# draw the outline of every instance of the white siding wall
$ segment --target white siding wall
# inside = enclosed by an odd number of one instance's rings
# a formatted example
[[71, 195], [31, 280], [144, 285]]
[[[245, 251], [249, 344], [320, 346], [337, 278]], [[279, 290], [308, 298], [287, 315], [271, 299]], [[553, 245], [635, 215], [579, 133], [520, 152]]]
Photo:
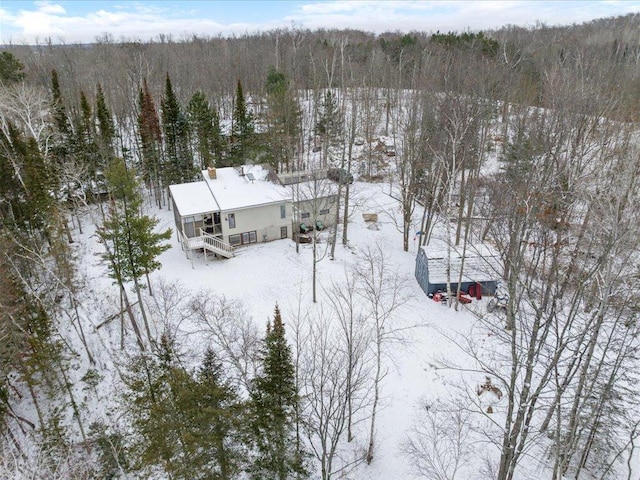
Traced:
[[336, 219], [336, 209], [337, 195], [334, 195], [326, 197], [321, 197], [317, 199], [309, 200], [302, 200], [297, 203], [299, 215], [297, 220], [298, 224], [305, 223], [308, 225], [313, 225], [316, 221], [320, 221], [326, 226], [330, 226], [334, 224]]
[[[256, 242], [271, 241], [281, 238], [281, 227], [287, 227], [287, 237], [291, 238], [291, 222], [292, 206], [290, 202], [281, 202], [262, 206], [258, 206], [232, 211], [226, 211], [221, 213], [222, 232], [224, 241], [231, 243], [229, 237], [235, 235], [240, 235], [244, 233], [255, 232], [256, 236]], [[229, 228], [229, 214], [235, 214], [235, 228]], [[281, 218], [281, 205], [285, 205], [286, 210], [285, 218]]]

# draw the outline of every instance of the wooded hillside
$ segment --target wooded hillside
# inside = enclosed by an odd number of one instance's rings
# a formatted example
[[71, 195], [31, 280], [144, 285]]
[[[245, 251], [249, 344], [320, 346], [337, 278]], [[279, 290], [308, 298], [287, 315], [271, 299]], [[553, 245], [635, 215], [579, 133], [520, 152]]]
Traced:
[[[505, 27], [497, 31], [372, 34], [358, 31], [284, 30], [232, 38], [158, 38], [151, 43], [105, 36], [90, 45], [11, 45], [0, 48], [0, 478], [170, 478], [261, 479], [341, 478], [378, 459], [381, 391], [404, 329], [399, 327], [406, 288], [380, 247], [357, 245], [357, 265], [345, 269], [345, 278], [318, 279], [320, 261], [339, 258], [336, 245], [349, 247], [354, 205], [351, 183], [385, 182], [398, 253], [409, 256], [412, 236], [419, 247], [443, 241], [447, 252], [486, 242], [499, 252], [506, 303], [496, 312], [473, 312], [474, 336], [447, 336], [467, 363], [439, 358], [435, 369], [480, 375], [485, 382], [479, 391], [461, 381], [447, 403], [426, 403], [402, 450], [416, 478], [470, 478], [471, 472], [500, 480], [527, 478], [619, 478], [640, 468], [634, 445], [640, 435], [638, 359], [640, 344], [636, 288], [640, 277], [640, 144], [640, 14], [563, 27]], [[267, 305], [269, 321], [258, 329], [231, 298], [173, 292], [167, 285], [151, 282], [173, 234], [155, 216], [168, 208], [168, 185], [194, 181], [202, 168], [264, 163], [276, 173], [333, 168], [339, 198], [334, 210], [341, 224], [311, 238], [313, 301], [324, 309], [313, 319], [300, 308], [285, 330], [280, 304]], [[113, 417], [98, 419], [88, 406], [107, 387], [112, 397]], [[111, 289], [88, 284], [79, 267], [90, 261], [101, 267]], [[88, 229], [101, 252], [89, 261], [77, 239]], [[183, 322], [198, 326], [199, 341], [187, 348], [179, 330]], [[121, 344], [105, 346], [98, 330], [116, 325]], [[445, 309], [464, 310], [448, 278]], [[479, 398], [488, 391], [502, 402], [494, 415]]]

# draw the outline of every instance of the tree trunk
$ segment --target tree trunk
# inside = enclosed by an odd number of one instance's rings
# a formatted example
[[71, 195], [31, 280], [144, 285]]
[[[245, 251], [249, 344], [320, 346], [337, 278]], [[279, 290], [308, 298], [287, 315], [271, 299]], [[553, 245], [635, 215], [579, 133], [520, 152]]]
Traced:
[[375, 427], [376, 416], [379, 397], [379, 386], [381, 379], [381, 346], [382, 338], [380, 337], [381, 333], [378, 330], [377, 335], [378, 337], [376, 341], [376, 372], [374, 380], [374, 394], [369, 435], [369, 441], [366, 456], [366, 463], [370, 465], [374, 457]]
[[125, 309], [128, 315], [133, 329], [136, 336], [136, 340], [142, 352], [146, 350], [140, 331], [127, 295], [126, 290], [121, 282], [119, 282], [120, 289], [123, 301], [125, 305]]
[[144, 306], [141, 294], [141, 289], [136, 280], [134, 280], [135, 289], [137, 296], [140, 309], [142, 315], [145, 328], [150, 344], [153, 345], [155, 342], [151, 332], [148, 320]]

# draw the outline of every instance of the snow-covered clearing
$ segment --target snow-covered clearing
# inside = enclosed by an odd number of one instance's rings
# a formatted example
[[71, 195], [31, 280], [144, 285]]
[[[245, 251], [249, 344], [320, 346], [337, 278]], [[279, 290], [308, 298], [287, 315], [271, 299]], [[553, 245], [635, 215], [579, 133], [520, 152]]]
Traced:
[[[486, 309], [487, 298], [455, 311], [429, 299], [420, 288], [414, 277], [415, 259], [418, 246], [417, 237], [411, 244], [409, 252], [402, 252], [402, 235], [397, 226], [400, 219], [399, 203], [388, 195], [389, 185], [358, 182], [353, 186], [353, 210], [349, 220], [349, 246], [343, 247], [339, 230], [335, 261], [330, 260], [328, 252], [318, 264], [318, 303], [311, 302], [313, 253], [311, 244], [301, 244], [297, 254], [295, 242], [289, 239], [252, 245], [237, 250], [235, 258], [209, 261], [207, 265], [202, 252], [189, 261], [173, 234], [170, 248], [160, 258], [163, 267], [151, 276], [157, 298], [159, 284], [178, 282], [185, 290], [239, 301], [262, 332], [276, 304], [280, 306], [286, 325], [291, 325], [299, 311], [308, 316], [321, 312], [331, 315], [326, 289], [334, 282], [340, 283], [362, 259], [366, 249], [379, 247], [387, 258], [389, 268], [397, 271], [404, 281], [403, 294], [407, 301], [394, 314], [390, 324], [402, 332], [400, 340], [389, 344], [384, 361], [385, 374], [381, 388], [381, 406], [377, 420], [375, 457], [371, 465], [363, 464], [343, 478], [381, 480], [400, 478], [417, 478], [410, 474], [407, 460], [400, 452], [421, 402], [450, 397], [461, 389], [452, 371], [434, 367], [443, 358], [452, 362], [465, 361], [465, 355], [447, 337], [471, 335], [475, 321], [474, 311]], [[94, 327], [119, 310], [117, 291], [98, 255], [102, 248], [86, 223], [83, 235], [75, 230], [76, 247], [83, 258], [80, 265], [98, 304], [88, 307]], [[92, 350], [99, 352], [99, 362], [105, 374], [112, 373], [111, 380], [107, 376], [100, 387], [102, 405], [94, 405], [96, 419], [109, 410], [117, 377], [113, 371], [113, 361], [120, 357], [120, 323], [116, 318], [95, 332], [90, 341]], [[192, 324], [186, 318], [179, 327], [181, 346], [194, 362], [199, 361], [204, 345], [188, 331]], [[366, 450], [367, 426], [364, 420], [351, 447], [361, 454]], [[173, 211], [149, 210], [160, 219], [159, 229], [173, 228]], [[378, 222], [374, 228], [363, 220], [362, 213], [378, 213]], [[471, 375], [470, 388], [474, 389], [484, 381], [484, 376], [479, 373]], [[322, 255], [329, 246], [327, 240], [328, 232], [323, 232], [319, 250]], [[132, 352], [137, 348], [129, 331], [126, 346]], [[162, 330], [162, 325], [155, 325], [156, 331]]]
[[[145, 294], [156, 339], [167, 330], [174, 335], [186, 366], [197, 367], [209, 342], [188, 302], [194, 298], [224, 298], [243, 313], [262, 335], [276, 303], [281, 310], [291, 345], [296, 347], [295, 328], [321, 319], [327, 327], [339, 330], [337, 316], [331, 305], [333, 288], [344, 285], [373, 250], [383, 252], [387, 271], [403, 281], [402, 302], [386, 323], [379, 410], [376, 418], [374, 458], [370, 466], [361, 461], [354, 467], [346, 467], [354, 458], [362, 459], [367, 451], [369, 419], [371, 412], [372, 371], [367, 372], [367, 401], [356, 413], [353, 442], [347, 443], [344, 432], [334, 466], [334, 479], [371, 480], [435, 478], [424, 470], [421, 476], [412, 471], [409, 457], [405, 454], [407, 438], [416, 426], [422, 428], [422, 450], [449, 464], [440, 466], [441, 478], [495, 479], [508, 400], [505, 390], [513, 361], [501, 311], [486, 316], [488, 298], [455, 308], [431, 301], [413, 278], [419, 238], [410, 239], [408, 252], [403, 252], [402, 215], [398, 184], [355, 182], [351, 190], [348, 246], [342, 246], [340, 226], [334, 260], [329, 259], [328, 231], [321, 232], [317, 268], [317, 303], [312, 302], [313, 247], [309, 244], [296, 244], [288, 239], [240, 247], [232, 259], [212, 259], [199, 252], [189, 259], [173, 233], [171, 247], [158, 258], [163, 267], [150, 276], [154, 295]], [[123, 349], [121, 345], [122, 327], [117, 315], [121, 308], [118, 292], [99, 257], [101, 249], [91, 224], [102, 223], [95, 208], [92, 222], [85, 216], [82, 233], [74, 229], [74, 248], [79, 258], [80, 277], [86, 279], [86, 297], [81, 305], [82, 315], [93, 327], [88, 347], [97, 358], [97, 369], [104, 378], [96, 388], [97, 399], [87, 394], [80, 379], [92, 366], [80, 364], [75, 373], [74, 386], [79, 395], [84, 396], [86, 416], [96, 420], [109, 416], [108, 425], [116, 425], [126, 431], [126, 418], [116, 401], [122, 382], [116, 372], [138, 348], [128, 325]], [[522, 480], [553, 477], [548, 470], [550, 433], [536, 428], [544, 409], [537, 410], [531, 426], [533, 440], [527, 441], [514, 478]], [[402, 148], [402, 137], [396, 134], [378, 137], [370, 146], [380, 147], [371, 178], [386, 178], [394, 173], [394, 160], [384, 153], [384, 145]], [[159, 217], [158, 230], [174, 229], [173, 211], [155, 209], [155, 201], [148, 200], [145, 213]], [[530, 389], [545, 366], [545, 356], [540, 356], [532, 374], [534, 381], [517, 378], [513, 402], [518, 403], [517, 389]], [[336, 163], [325, 144], [325, 159], [308, 148], [304, 161], [307, 166]], [[437, 221], [430, 240], [433, 248], [445, 247], [449, 228]], [[497, 153], [490, 148], [482, 171], [498, 171]], [[161, 324], [152, 304], [163, 303], [168, 322]], [[411, 237], [418, 228], [423, 213], [419, 206], [414, 213]], [[445, 413], [443, 424], [427, 414], [437, 410]], [[366, 170], [354, 160], [352, 172], [363, 177]], [[377, 224], [366, 223], [362, 214], [377, 214]], [[62, 333], [65, 339], [78, 339], [71, 326]], [[515, 355], [525, 355], [526, 331]], [[369, 362], [375, 357], [375, 343], [369, 338]], [[313, 356], [316, 346], [307, 344], [301, 346]], [[354, 148], [354, 159], [363, 155], [364, 147]], [[313, 458], [311, 465], [317, 478], [318, 462]], [[637, 471], [638, 458], [633, 458], [632, 471]], [[76, 340], [73, 347], [80, 352], [83, 348]], [[365, 300], [355, 295], [364, 310]], [[478, 232], [472, 230], [470, 238], [474, 240]], [[483, 372], [493, 372], [493, 379]]]

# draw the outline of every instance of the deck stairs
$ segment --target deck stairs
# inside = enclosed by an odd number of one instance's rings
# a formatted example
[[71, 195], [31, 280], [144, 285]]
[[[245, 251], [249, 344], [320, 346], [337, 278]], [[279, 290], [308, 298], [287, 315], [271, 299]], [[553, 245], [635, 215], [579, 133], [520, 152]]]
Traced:
[[189, 238], [184, 237], [184, 245], [188, 250], [203, 249], [206, 251], [228, 258], [232, 258], [234, 255], [234, 247], [215, 236], [207, 233], [201, 230], [199, 235], [201, 236]]

